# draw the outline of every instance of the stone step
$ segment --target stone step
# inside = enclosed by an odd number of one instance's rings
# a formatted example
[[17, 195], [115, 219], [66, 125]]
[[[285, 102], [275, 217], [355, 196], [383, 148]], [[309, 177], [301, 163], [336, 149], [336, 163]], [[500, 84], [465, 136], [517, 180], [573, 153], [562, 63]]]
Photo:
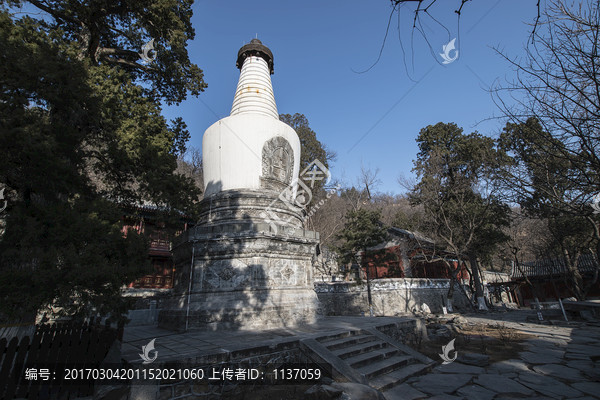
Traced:
[[426, 373], [431, 369], [433, 365], [419, 363], [415, 363], [379, 376], [369, 380], [369, 385], [376, 389], [384, 391], [404, 382], [411, 377]]
[[358, 368], [369, 364], [380, 359], [389, 358], [396, 355], [402, 353], [397, 349], [391, 347], [387, 347], [382, 349], [377, 350], [373, 350], [369, 352], [356, 355], [345, 359], [345, 360], [350, 366], [354, 368]]
[[350, 347], [356, 344], [364, 343], [376, 340], [377, 338], [372, 335], [354, 335], [346, 337], [332, 340], [324, 341], [320, 342], [330, 350], [335, 350], [343, 348]]
[[362, 330], [348, 330], [350, 331], [337, 332], [339, 333], [332, 334], [325, 336], [318, 337], [316, 340], [321, 343], [328, 341], [345, 338], [347, 337], [354, 336], [362, 334]]
[[374, 350], [391, 347], [387, 343], [380, 340], [374, 340], [368, 342], [356, 344], [356, 345], [335, 350], [331, 352], [336, 355], [336, 356], [344, 360], [350, 357], [360, 354], [369, 352]]
[[379, 360], [374, 360], [376, 361], [356, 369], [363, 374], [369, 379], [378, 376], [394, 371], [415, 361], [411, 356], [401, 355], [397, 355], [392, 357]]

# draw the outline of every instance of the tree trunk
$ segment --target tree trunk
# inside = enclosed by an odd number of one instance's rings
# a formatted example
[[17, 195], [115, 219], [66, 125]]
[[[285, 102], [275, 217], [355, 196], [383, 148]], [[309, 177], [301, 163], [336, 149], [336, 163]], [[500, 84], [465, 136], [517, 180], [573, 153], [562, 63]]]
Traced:
[[598, 240], [596, 246], [596, 250], [595, 254], [591, 252], [592, 259], [595, 264], [595, 267], [593, 272], [592, 279], [588, 280], [585, 285], [583, 290], [585, 298], [587, 298], [587, 295], [590, 289], [597, 283], [599, 275], [600, 269], [600, 240]]
[[[534, 298], [539, 298], [538, 288], [531, 281], [521, 266], [518, 261], [517, 255], [515, 254], [513, 263], [525, 279], [525, 283], [530, 287]], [[523, 304], [524, 303], [524, 299], [522, 299]]]
[[578, 268], [579, 258], [579, 254], [577, 254], [574, 263], [567, 249], [563, 249], [563, 254], [564, 258], [569, 274], [573, 287], [573, 292], [578, 301], [585, 300], [585, 297], [583, 293], [583, 280]]
[[447, 261], [445, 261], [446, 266], [450, 275], [450, 286], [447, 295], [447, 304], [446, 304], [448, 312], [453, 312], [453, 297], [455, 289], [455, 285], [457, 281], [457, 276], [460, 269], [461, 264], [459, 259], [457, 268], [452, 268], [450, 263]]
[[454, 290], [455, 278], [453, 273], [451, 272], [450, 282], [450, 286], [447, 295], [447, 303], [446, 305], [448, 312], [453, 312], [453, 305], [452, 305]]
[[483, 286], [479, 274], [479, 269], [478, 260], [476, 255], [470, 252], [469, 257], [469, 261], [471, 265], [471, 271], [474, 282], [475, 288], [475, 294], [477, 301], [478, 309], [484, 311], [488, 311], [488, 308], [486, 304], [483, 291]]

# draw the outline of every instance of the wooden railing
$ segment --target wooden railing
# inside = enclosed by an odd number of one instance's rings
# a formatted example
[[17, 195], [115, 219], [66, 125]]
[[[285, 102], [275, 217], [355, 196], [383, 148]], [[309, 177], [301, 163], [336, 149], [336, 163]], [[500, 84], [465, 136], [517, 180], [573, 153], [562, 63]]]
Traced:
[[169, 240], [159, 239], [151, 239], [150, 244], [150, 249], [153, 250], [170, 251], [171, 249], [171, 243]]

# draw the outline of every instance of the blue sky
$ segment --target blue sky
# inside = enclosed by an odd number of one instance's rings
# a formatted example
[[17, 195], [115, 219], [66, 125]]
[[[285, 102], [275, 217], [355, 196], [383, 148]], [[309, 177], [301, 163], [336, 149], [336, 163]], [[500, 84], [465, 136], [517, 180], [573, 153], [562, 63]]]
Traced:
[[[399, 175], [410, 177], [417, 148], [415, 140], [421, 128], [439, 122], [455, 122], [468, 133], [476, 130], [483, 134], [495, 136], [504, 124], [501, 120], [489, 118], [500, 115], [487, 89], [497, 81], [502, 82], [514, 76], [509, 64], [496, 54], [492, 47], [499, 48], [512, 57], [521, 57], [536, 15], [536, 0], [475, 0], [465, 4], [459, 26], [455, 10], [460, 0], [440, 0], [429, 11], [439, 22], [423, 14], [421, 20], [429, 45], [417, 31], [411, 43], [413, 5], [401, 7], [399, 40], [397, 14], [392, 19], [386, 44], [379, 62], [367, 72], [361, 73], [377, 60], [391, 9], [390, 1], [384, 0], [370, 1], [340, 0], [291, 2], [274, 0], [256, 2], [234, 1], [199, 1], [195, 3], [193, 23], [197, 36], [189, 45], [190, 58], [203, 69], [208, 87], [199, 98], [190, 98], [179, 106], [165, 107], [164, 114], [167, 118], [183, 117], [193, 135], [188, 145], [201, 148], [203, 131], [219, 119], [229, 115], [239, 74], [235, 64], [238, 49], [257, 35], [274, 53], [275, 73], [272, 78], [279, 113], [302, 113], [307, 117], [319, 140], [337, 153], [337, 159], [331, 168], [333, 177], [348, 184], [354, 183], [360, 172], [361, 164], [373, 170], [379, 169], [379, 192], [400, 193], [405, 191], [397, 182]], [[442, 65], [442, 46], [455, 37], [459, 58], [447, 65]]]

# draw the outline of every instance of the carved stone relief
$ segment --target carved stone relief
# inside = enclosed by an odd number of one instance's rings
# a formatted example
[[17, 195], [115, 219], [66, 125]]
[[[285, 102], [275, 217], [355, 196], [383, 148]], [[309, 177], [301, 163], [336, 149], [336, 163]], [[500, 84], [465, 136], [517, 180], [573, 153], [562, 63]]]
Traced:
[[291, 183], [292, 179], [294, 161], [294, 157], [292, 148], [288, 141], [283, 137], [277, 136], [267, 141], [264, 145], [262, 151], [262, 175], [263, 179], [275, 180], [283, 183], [287, 185]]
[[247, 285], [251, 279], [248, 270], [247, 265], [238, 259], [231, 260], [216, 260], [207, 264], [205, 269], [204, 286], [213, 289], [233, 289]]
[[298, 266], [295, 262], [288, 260], [278, 260], [271, 268], [269, 272], [270, 285], [279, 286], [295, 286], [299, 285], [304, 284], [302, 275], [299, 270]]

